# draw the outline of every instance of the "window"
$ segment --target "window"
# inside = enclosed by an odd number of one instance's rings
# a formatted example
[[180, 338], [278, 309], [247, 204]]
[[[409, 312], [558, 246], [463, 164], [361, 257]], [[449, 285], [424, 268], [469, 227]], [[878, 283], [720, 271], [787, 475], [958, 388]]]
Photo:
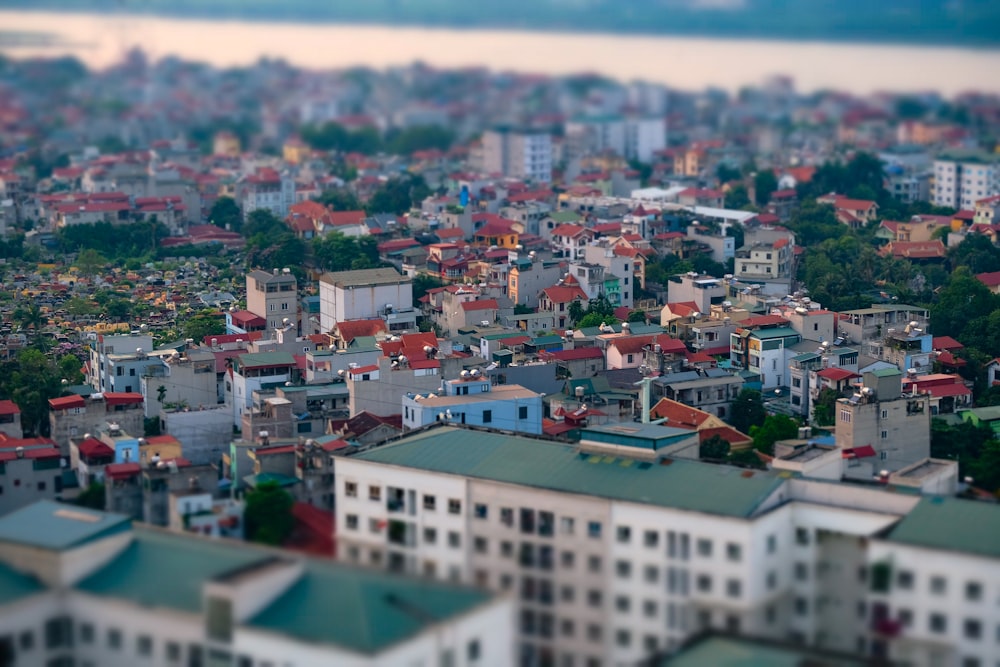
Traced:
[[575, 520], [571, 517], [560, 517], [560, 529], [562, 534], [569, 535], [573, 535], [575, 528]]
[[913, 572], [906, 570], [900, 570], [897, 575], [897, 585], [900, 589], [909, 590], [913, 588], [914, 580]]
[[651, 565], [646, 565], [643, 571], [643, 576], [644, 580], [648, 583], [657, 583], [659, 578], [660, 571], [658, 567]]
[[479, 639], [474, 639], [469, 641], [466, 648], [467, 659], [471, 662], [479, 660], [481, 655], [481, 645]]
[[531, 534], [535, 532], [535, 514], [534, 510], [525, 508], [520, 508], [520, 528], [522, 533]]
[[423, 506], [424, 510], [432, 511], [436, 511], [436, 497], [433, 495], [424, 494], [423, 497]]
[[381, 520], [374, 518], [369, 518], [369, 531], [374, 534], [377, 534], [381, 532], [382, 527]]
[[461, 544], [461, 539], [460, 534], [456, 531], [448, 531], [448, 541], [449, 547], [454, 548], [460, 548]]
[[538, 535], [546, 537], [550, 537], [554, 535], [555, 527], [555, 518], [553, 512], [539, 511], [538, 514]]
[[484, 410], [482, 417], [482, 423], [486, 424], [492, 422], [492, 410]]
[[702, 574], [697, 576], [696, 583], [696, 587], [698, 591], [702, 592], [707, 593], [711, 592], [712, 586], [712, 581], [710, 576]]
[[504, 557], [512, 557], [513, 553], [513, 543], [509, 541], [501, 541], [501, 555]]
[[698, 539], [696, 543], [697, 552], [699, 556], [704, 557], [712, 557], [712, 541], [708, 539]]
[[461, 514], [461, 501], [457, 499], [449, 499], [448, 504], [448, 510], [449, 514]]
[[518, 411], [518, 416], [519, 420], [526, 420], [528, 417], [528, 406], [519, 406]]
[[631, 575], [631, 562], [623, 560], [618, 560], [616, 563], [616, 573], [618, 577], [623, 578], [629, 578]]
[[982, 599], [982, 585], [978, 582], [967, 582], [965, 588], [965, 595], [967, 600], [974, 601], [978, 601]]
[[138, 655], [145, 657], [151, 656], [153, 652], [153, 639], [148, 635], [140, 635], [137, 639], [137, 651]]
[[79, 626], [79, 635], [81, 643], [86, 644], [92, 644], [94, 640], [95, 634], [94, 626], [90, 623], [81, 623]]
[[381, 501], [381, 486], [371, 485], [369, 488], [369, 499], [373, 501]]
[[808, 579], [809, 571], [809, 567], [807, 563], [801, 562], [796, 562], [794, 565], [794, 571], [796, 580], [800, 581], [804, 581]]
[[930, 589], [932, 593], [939, 595], [944, 595], [947, 589], [946, 580], [944, 577], [938, 576], [933, 576], [930, 581]]
[[601, 591], [597, 590], [589, 590], [587, 598], [588, 598], [588, 605], [592, 607], [600, 607], [602, 604], [602, 595]]
[[601, 537], [602, 527], [600, 522], [590, 521], [588, 524], [588, 537], [599, 539]]
[[602, 642], [602, 628], [600, 625], [592, 624], [588, 626], [587, 631], [588, 639], [594, 642]]
[[436, 528], [430, 527], [425, 527], [423, 530], [423, 541], [428, 544], [432, 544], [436, 543], [437, 532]]
[[650, 548], [654, 548], [658, 547], [659, 541], [659, 531], [654, 531], [648, 530], [644, 532], [644, 545]]
[[500, 515], [500, 519], [502, 524], [512, 528], [514, 521], [514, 517], [513, 508], [501, 508]]
[[488, 506], [481, 503], [477, 503], [474, 507], [474, 514], [477, 519], [488, 519]]
[[932, 633], [943, 634], [947, 631], [947, 620], [945, 615], [938, 613], [931, 613], [929, 617], [929, 628]]
[[624, 544], [629, 542], [631, 537], [631, 531], [630, 527], [624, 526], [619, 526], [616, 531], [617, 541]]
[[726, 590], [728, 597], [737, 598], [741, 597], [741, 581], [737, 579], [730, 579], [727, 581]]
[[168, 662], [179, 662], [181, 658], [181, 646], [176, 642], [166, 642], [165, 649], [166, 658]]
[[597, 573], [601, 571], [601, 557], [592, 555], [588, 557], [588, 570], [593, 573]]
[[741, 545], [734, 543], [727, 543], [727, 559], [731, 561], [738, 562], [741, 560]]
[[963, 627], [963, 634], [968, 639], [973, 639], [977, 640], [981, 638], [982, 634], [982, 626], [981, 621], [974, 619], [970, 619], [966, 618], [964, 622]]
[[346, 517], [346, 526], [348, 530], [358, 530], [358, 516], [355, 514], [347, 514]]
[[560, 634], [567, 637], [573, 637], [575, 630], [574, 622], [569, 619], [562, 619], [560, 625]]
[[905, 627], [911, 627], [913, 620], [913, 615], [911, 610], [903, 608], [899, 608], [896, 613], [898, 621]]
[[107, 637], [107, 643], [109, 648], [116, 650], [120, 649], [122, 644], [122, 635], [120, 630], [112, 628], [108, 630]]
[[809, 545], [810, 539], [809, 530], [804, 528], [796, 528], [796, 543], [800, 545]]
[[794, 610], [797, 615], [804, 616], [808, 614], [809, 610], [808, 600], [804, 598], [800, 597], [796, 597], [794, 601]]
[[627, 630], [621, 629], [616, 632], [616, 644], [622, 647], [626, 647], [630, 646], [631, 642], [631, 633]]
[[768, 590], [774, 590], [777, 586], [777, 576], [776, 572], [772, 570], [767, 573], [766, 580], [766, 586]]
[[777, 537], [774, 535], [769, 535], [767, 538], [767, 553], [772, 554], [776, 553], [777, 549]]
[[565, 569], [572, 569], [574, 565], [575, 561], [575, 553], [571, 551], [563, 551], [560, 558], [561, 566]]

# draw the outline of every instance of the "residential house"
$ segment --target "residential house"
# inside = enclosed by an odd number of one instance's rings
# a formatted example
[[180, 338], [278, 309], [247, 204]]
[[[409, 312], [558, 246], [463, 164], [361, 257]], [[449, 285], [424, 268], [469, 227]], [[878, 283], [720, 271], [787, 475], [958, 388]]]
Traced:
[[463, 372], [459, 378], [441, 382], [440, 393], [418, 394], [407, 394], [402, 398], [403, 431], [420, 428], [438, 422], [450, 422], [523, 433], [542, 434], [542, 395], [515, 384], [493, 385], [488, 378], [474, 370]]
[[550, 235], [553, 249], [557, 256], [573, 260], [583, 259], [585, 255], [585, 248], [595, 237], [595, 232], [589, 228], [574, 224], [563, 223], [551, 230]]
[[832, 205], [838, 220], [852, 228], [857, 229], [877, 220], [878, 214], [878, 205], [876, 201], [852, 199], [841, 195], [831, 193], [817, 198], [816, 202]]
[[723, 369], [713, 368], [706, 369], [694, 368], [694, 369], [666, 373], [652, 379], [651, 387], [654, 397], [663, 397], [706, 412], [714, 415], [721, 419], [726, 419], [730, 412], [730, 405], [742, 389], [745, 382], [741, 377]]
[[71, 439], [84, 438], [89, 434], [95, 435], [110, 422], [115, 424], [125, 432], [138, 433], [144, 432], [144, 397], [138, 393], [125, 393], [105, 392], [83, 396], [74, 394], [67, 396], [49, 399], [49, 417], [51, 438], [58, 444], [64, 457], [69, 457]]
[[589, 299], [574, 276], [568, 275], [556, 285], [543, 289], [539, 298], [539, 311], [552, 314], [556, 321], [557, 328], [561, 330], [571, 326], [572, 321], [569, 315], [569, 305], [575, 302], [580, 303], [583, 308]]
[[732, 428], [720, 418], [710, 413], [667, 398], [661, 398], [650, 410], [650, 419], [674, 428], [690, 429], [698, 432], [700, 443], [717, 436], [728, 442], [732, 450], [745, 450], [752, 446], [752, 438]]
[[[266, 320], [268, 330], [274, 331], [285, 327], [290, 323], [298, 327], [298, 298], [297, 279], [288, 268], [280, 269], [275, 268], [272, 272], [257, 270], [251, 271], [246, 277], [247, 311], [258, 317]], [[247, 331], [251, 330], [256, 322], [248, 321], [250, 327]]]
[[47, 438], [13, 438], [0, 435], [0, 488], [4, 489], [0, 497], [0, 517], [41, 500], [52, 500], [59, 499], [63, 493], [66, 480], [63, 475], [61, 450], [55, 442]]
[[21, 411], [17, 404], [10, 400], [0, 400], [0, 433], [10, 438], [19, 438], [23, 437], [23, 432], [21, 424]]
[[577, 377], [590, 377], [606, 369], [605, 355], [601, 349], [594, 347], [583, 347], [581, 348], [567, 349], [552, 351], [544, 351], [539, 353], [539, 358], [545, 362], [554, 364], [558, 367], [557, 375], [564, 378]]
[[985, 285], [993, 294], [1000, 294], [1000, 271], [988, 272], [976, 274], [975, 278]]

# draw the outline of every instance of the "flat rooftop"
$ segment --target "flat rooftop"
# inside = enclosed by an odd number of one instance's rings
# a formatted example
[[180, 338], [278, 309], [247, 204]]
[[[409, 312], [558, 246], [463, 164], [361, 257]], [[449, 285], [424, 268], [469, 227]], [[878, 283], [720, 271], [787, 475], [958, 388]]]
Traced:
[[94, 511], [76, 506], [47, 500], [41, 501], [12, 512], [0, 518], [0, 542], [13, 543], [48, 550], [61, 551], [84, 545], [95, 540], [129, 530], [132, 519], [123, 515]]

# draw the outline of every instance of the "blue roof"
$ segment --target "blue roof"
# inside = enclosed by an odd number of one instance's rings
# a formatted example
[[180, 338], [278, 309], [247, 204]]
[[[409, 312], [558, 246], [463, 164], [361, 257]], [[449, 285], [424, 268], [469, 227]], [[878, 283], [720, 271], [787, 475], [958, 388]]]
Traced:
[[98, 539], [129, 530], [132, 520], [127, 516], [96, 511], [48, 500], [43, 500], [0, 517], [0, 542], [9, 542], [43, 549], [60, 551], [80, 546]]
[[43, 591], [45, 587], [35, 578], [12, 569], [4, 563], [0, 563], [0, 606], [12, 603]]

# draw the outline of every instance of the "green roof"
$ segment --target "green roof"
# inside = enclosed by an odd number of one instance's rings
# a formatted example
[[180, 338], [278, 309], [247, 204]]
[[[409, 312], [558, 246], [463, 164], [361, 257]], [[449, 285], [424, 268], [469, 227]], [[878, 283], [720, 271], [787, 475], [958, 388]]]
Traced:
[[657, 664], [667, 667], [763, 667], [801, 667], [805, 665], [814, 665], [826, 667], [861, 667], [869, 663], [865, 660], [839, 655], [828, 654], [821, 651], [800, 646], [788, 646], [747, 639], [728, 637], [710, 636], [697, 642]]
[[302, 578], [263, 611], [247, 621], [246, 625], [293, 636], [306, 641], [336, 644], [358, 652], [373, 653], [413, 636], [430, 626], [448, 618], [465, 612], [492, 599], [488, 593], [475, 589], [443, 584], [428, 580], [397, 577], [383, 572], [368, 571], [330, 563], [309, 562]]
[[274, 352], [267, 352], [243, 354], [238, 357], [238, 362], [241, 367], [248, 368], [289, 365], [293, 367], [296, 363], [294, 357], [291, 353], [280, 351]]
[[795, 361], [801, 363], [820, 359], [823, 357], [817, 353], [807, 352], [808, 353], [803, 353], [796, 356], [792, 357], [792, 361]]
[[199, 612], [202, 608], [202, 585], [207, 580], [269, 557], [269, 553], [240, 544], [193, 538], [135, 528], [133, 541], [121, 554], [77, 585], [78, 590], [95, 595], [127, 600], [145, 607], [159, 607], [188, 612]]
[[358, 454], [355, 458], [367, 461], [572, 493], [728, 516], [749, 517], [783, 480], [773, 473], [756, 471], [749, 474], [741, 469], [680, 459], [667, 459], [662, 463], [641, 462], [634, 459], [584, 453], [571, 446], [533, 438], [445, 426], [434, 428]]
[[95, 540], [128, 530], [131, 524], [130, 518], [123, 515], [100, 512], [48, 500], [37, 502], [10, 513], [0, 519], [0, 542], [9, 542], [49, 550], [61, 551], [80, 546]]
[[875, 376], [879, 378], [886, 377], [893, 377], [898, 376], [903, 374], [898, 368], [892, 367], [886, 368], [880, 368], [870, 372]]
[[961, 552], [1000, 559], [1000, 532], [994, 529], [1000, 525], [1000, 506], [989, 503], [941, 497], [933, 497], [922, 499], [892, 530], [888, 537], [890, 541], [930, 548]]
[[992, 421], [1000, 418], [1000, 406], [987, 406], [985, 407], [970, 408], [966, 410], [962, 410], [961, 413], [969, 413], [973, 415], [981, 421]]
[[553, 335], [541, 336], [533, 338], [528, 343], [534, 346], [555, 344], [564, 342], [561, 336], [552, 334]]
[[283, 487], [289, 487], [299, 483], [301, 480], [295, 477], [279, 473], [264, 472], [259, 474], [253, 474], [245, 476], [244, 480], [249, 486], [254, 488], [261, 484], [274, 482]]
[[759, 329], [751, 331], [751, 336], [761, 340], [784, 337], [799, 336], [801, 335], [790, 327], [775, 327], [777, 328]]
[[45, 590], [44, 586], [35, 578], [12, 569], [4, 563], [0, 563], [0, 606], [12, 603]]
[[573, 211], [555, 211], [548, 216], [554, 221], [560, 223], [568, 223], [577, 221], [581, 219], [581, 216], [577, 213]]

